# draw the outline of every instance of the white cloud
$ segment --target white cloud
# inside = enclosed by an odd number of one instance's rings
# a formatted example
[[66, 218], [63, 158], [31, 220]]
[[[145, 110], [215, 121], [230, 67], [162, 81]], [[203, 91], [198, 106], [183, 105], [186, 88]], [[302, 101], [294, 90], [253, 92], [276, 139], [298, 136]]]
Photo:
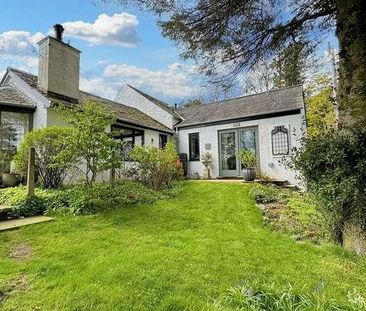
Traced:
[[118, 89], [119, 85], [117, 85], [112, 82], [102, 78], [91, 78], [81, 77], [80, 80], [80, 89], [86, 92], [92, 93], [92, 94], [101, 96], [106, 98], [113, 99], [115, 98], [118, 92]]
[[38, 32], [34, 34], [24, 31], [9, 31], [0, 34], [0, 66], [4, 68], [10, 66], [25, 70], [34, 72], [36, 70], [38, 63], [38, 57], [37, 42], [41, 40], [44, 36], [42, 33]]
[[4, 55], [21, 56], [27, 56], [31, 54], [37, 53], [37, 47], [36, 49], [37, 42], [45, 36], [42, 33], [38, 32], [32, 35], [30, 32], [22, 31], [9, 31], [0, 34], [0, 53]]
[[120, 85], [124, 83], [128, 83], [134, 86], [161, 96], [176, 98], [184, 98], [196, 96], [200, 93], [201, 89], [198, 85], [194, 83], [194, 78], [196, 71], [194, 66], [183, 66], [178, 63], [174, 63], [162, 70], [158, 70], [154, 71], [139, 67], [127, 65], [128, 64], [115, 64], [106, 66], [103, 75], [107, 79], [111, 80]]
[[111, 16], [103, 13], [92, 23], [88, 23], [83, 21], [69, 22], [62, 23], [65, 29], [65, 36], [75, 37], [97, 45], [102, 44], [114, 45], [126, 47], [132, 47], [136, 46], [138, 40], [136, 30], [138, 23], [136, 16], [125, 13], [115, 14]]

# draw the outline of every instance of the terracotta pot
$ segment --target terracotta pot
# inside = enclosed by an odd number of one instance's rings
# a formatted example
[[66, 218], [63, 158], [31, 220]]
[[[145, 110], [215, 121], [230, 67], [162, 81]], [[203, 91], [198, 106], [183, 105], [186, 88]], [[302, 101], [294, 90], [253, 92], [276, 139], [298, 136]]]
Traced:
[[256, 177], [256, 172], [255, 168], [243, 168], [243, 179], [246, 181], [254, 181]]
[[6, 188], [7, 187], [13, 187], [17, 185], [18, 181], [18, 176], [17, 174], [9, 173], [3, 173], [3, 182]]

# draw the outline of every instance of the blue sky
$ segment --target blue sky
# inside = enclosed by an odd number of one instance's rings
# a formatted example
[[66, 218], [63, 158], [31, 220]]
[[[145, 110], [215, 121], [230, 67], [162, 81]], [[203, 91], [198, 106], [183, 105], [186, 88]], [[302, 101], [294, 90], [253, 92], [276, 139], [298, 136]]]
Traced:
[[[65, 28], [65, 41], [82, 51], [81, 58], [81, 76], [80, 85], [81, 89], [113, 100], [122, 84], [127, 83], [169, 103], [180, 103], [191, 98], [203, 98], [208, 95], [208, 89], [204, 87], [205, 79], [198, 75], [193, 64], [179, 59], [179, 54], [173, 42], [162, 37], [154, 16], [133, 8], [127, 8], [113, 4], [103, 4], [102, 0], [61, 0], [57, 1], [25, 0], [11, 0], [2, 5], [1, 12], [0, 35], [0, 76], [4, 73], [7, 66], [16, 67], [30, 72], [37, 73], [38, 61], [36, 42], [52, 31], [52, 26], [56, 23], [62, 23]], [[337, 44], [334, 35], [330, 34], [317, 51], [320, 59], [327, 48], [327, 41], [331, 41], [333, 47]], [[326, 63], [323, 68], [327, 67]]]
[[13, 0], [2, 6], [0, 29], [0, 58], [0, 73], [4, 72], [7, 66], [19, 67], [37, 74], [37, 59], [36, 42], [50, 31], [55, 23], [65, 24], [65, 36], [64, 41], [70, 41], [71, 45], [81, 50], [81, 88], [112, 99], [122, 83], [129, 83], [158, 97], [173, 103], [182, 101], [193, 96], [198, 96], [201, 91], [192, 65], [181, 61], [173, 42], [162, 37], [154, 16], [136, 9], [110, 4], [104, 4], [99, 0], [64, 0], [60, 1], [20, 0]]

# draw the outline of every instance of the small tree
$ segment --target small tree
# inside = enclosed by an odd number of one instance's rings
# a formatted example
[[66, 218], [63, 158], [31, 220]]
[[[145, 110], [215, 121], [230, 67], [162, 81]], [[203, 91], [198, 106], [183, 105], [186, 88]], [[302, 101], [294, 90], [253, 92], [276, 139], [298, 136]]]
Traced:
[[58, 158], [60, 154], [67, 146], [67, 142], [71, 132], [69, 128], [58, 127], [54, 126], [35, 130], [27, 134], [21, 144], [18, 152], [14, 158], [17, 170], [24, 173], [27, 171], [28, 159], [28, 152], [31, 147], [35, 148], [35, 165], [43, 187], [48, 188], [56, 188], [60, 186], [67, 175], [67, 171], [73, 164], [74, 156], [71, 154], [60, 163]]
[[132, 160], [138, 162], [138, 171], [143, 181], [151, 186], [155, 191], [170, 185], [172, 181], [180, 176], [181, 167], [179, 164], [179, 159], [176, 151], [175, 144], [171, 141], [169, 141], [166, 146], [162, 149], [150, 146], [149, 147], [143, 146], [135, 146], [131, 152], [130, 156]]
[[61, 155], [62, 160], [69, 159], [70, 154], [74, 154], [77, 160], [75, 163], [75, 168], [83, 173], [85, 178], [85, 182], [88, 187], [92, 187], [95, 182], [98, 175], [103, 171], [114, 168], [119, 167], [121, 162], [121, 158], [118, 151], [120, 144], [113, 138], [113, 134], [107, 131], [115, 119], [114, 114], [108, 112], [101, 106], [93, 102], [89, 102], [85, 104], [71, 109], [67, 108], [60, 108], [63, 114], [64, 121], [71, 126], [71, 134], [68, 138], [67, 147]]
[[306, 87], [305, 92], [306, 117], [307, 125], [307, 133], [309, 137], [313, 137], [322, 134], [331, 130], [335, 128], [336, 122], [336, 118], [334, 98], [332, 98], [332, 90], [330, 78], [324, 75], [316, 76], [313, 81]]

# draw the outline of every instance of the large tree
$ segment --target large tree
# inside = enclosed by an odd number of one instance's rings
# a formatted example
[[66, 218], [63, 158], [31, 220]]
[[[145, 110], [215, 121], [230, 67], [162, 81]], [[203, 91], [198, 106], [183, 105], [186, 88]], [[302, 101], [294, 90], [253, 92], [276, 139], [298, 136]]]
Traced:
[[346, 114], [351, 114], [352, 119], [363, 125], [366, 121], [366, 0], [189, 0], [185, 1], [177, 0], [117, 0], [123, 4], [133, 3], [159, 14], [163, 35], [177, 42], [183, 49], [182, 57], [195, 59], [200, 63], [203, 71], [209, 75], [233, 77], [249, 68], [261, 60], [268, 60], [278, 53], [278, 50], [296, 43], [302, 44], [308, 48], [313, 48], [323, 39], [325, 33], [336, 30], [336, 35], [339, 41], [339, 54], [340, 58], [339, 71], [339, 89], [341, 106], [344, 122]]

